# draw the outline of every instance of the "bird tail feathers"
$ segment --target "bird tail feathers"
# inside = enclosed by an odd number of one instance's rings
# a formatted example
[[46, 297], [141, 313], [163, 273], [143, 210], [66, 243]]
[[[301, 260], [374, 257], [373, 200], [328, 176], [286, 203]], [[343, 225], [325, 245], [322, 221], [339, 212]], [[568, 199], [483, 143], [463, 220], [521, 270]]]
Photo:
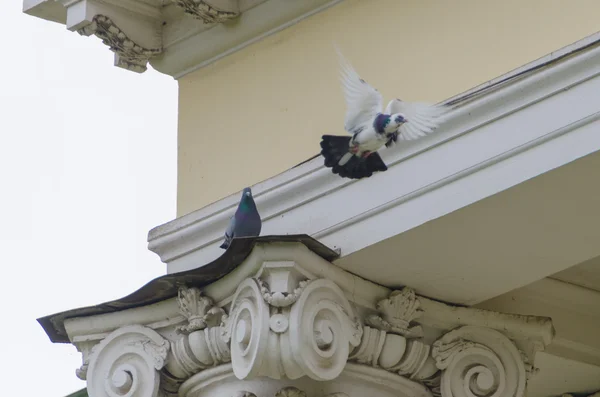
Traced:
[[341, 136], [323, 135], [321, 143], [321, 153], [324, 158], [324, 165], [329, 168], [332, 168], [332, 172], [346, 178], [355, 179], [359, 179], [372, 176], [373, 172], [386, 171], [387, 167], [381, 158], [376, 152], [365, 158], [358, 157], [349, 153], [349, 145], [351, 137], [347, 136]]

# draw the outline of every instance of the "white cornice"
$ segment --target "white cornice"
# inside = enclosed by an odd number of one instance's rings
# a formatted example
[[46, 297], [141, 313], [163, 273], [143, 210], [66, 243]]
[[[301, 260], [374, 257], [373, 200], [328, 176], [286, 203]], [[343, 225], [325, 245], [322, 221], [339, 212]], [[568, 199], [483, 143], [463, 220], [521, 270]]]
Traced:
[[[120, 31], [139, 47], [153, 51], [149, 61], [156, 70], [177, 78], [217, 60], [296, 23], [343, 0], [304, 0], [300, 1], [278, 0], [96, 0], [23, 0], [23, 12], [44, 19], [65, 24], [69, 30], [78, 31], [87, 27], [99, 16], [109, 18]], [[140, 72], [145, 71], [145, 64], [132, 67], [116, 62], [117, 66]], [[113, 49], [119, 57], [119, 51]]]
[[[151, 60], [152, 67], [161, 72], [172, 76], [177, 79], [242, 49], [264, 38], [287, 28], [342, 1], [343, 0], [306, 0], [298, 1], [276, 0], [268, 0], [246, 11], [242, 15], [235, 23], [235, 28], [226, 24], [218, 24], [211, 28], [197, 33], [192, 28], [187, 32], [175, 28], [173, 32], [165, 31], [163, 38], [166, 46], [162, 55]], [[177, 25], [185, 23], [184, 18], [171, 22]]]
[[[600, 136], [597, 132], [600, 106], [600, 46], [589, 44], [598, 41], [598, 35], [568, 47], [515, 72], [447, 101], [456, 105], [439, 133], [409, 145], [381, 151], [390, 170], [357, 182], [339, 178], [324, 167], [320, 156], [252, 187], [263, 221], [263, 235], [306, 233], [333, 248], [340, 248], [343, 257], [513, 186], [600, 149]], [[149, 234], [149, 249], [158, 254], [168, 265], [168, 272], [175, 272], [196, 267], [221, 255], [220, 244], [225, 227], [237, 204], [237, 193], [152, 230]], [[352, 205], [344, 205], [348, 197], [352, 197]], [[570, 53], [561, 61], [556, 58]], [[392, 217], [396, 222], [385, 222]]]

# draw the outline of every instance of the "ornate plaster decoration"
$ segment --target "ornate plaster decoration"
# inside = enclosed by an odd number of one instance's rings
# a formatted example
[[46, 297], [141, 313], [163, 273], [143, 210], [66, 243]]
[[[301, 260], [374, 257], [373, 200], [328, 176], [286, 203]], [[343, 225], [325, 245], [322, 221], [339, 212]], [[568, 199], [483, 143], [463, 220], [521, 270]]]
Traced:
[[94, 350], [90, 357], [87, 377], [87, 386], [89, 395], [95, 397], [114, 397], [118, 396], [139, 397], [145, 397], [155, 395], [160, 383], [160, 376], [159, 372], [165, 364], [170, 343], [152, 329], [138, 325], [132, 325], [117, 329], [100, 342]]
[[413, 290], [409, 288], [405, 288], [401, 290], [392, 292], [387, 299], [378, 302], [377, 307], [382, 315], [373, 315], [367, 318], [367, 323], [388, 332], [401, 335], [408, 337], [423, 337], [423, 332], [421, 326], [411, 326], [410, 324], [420, 316], [422, 312], [419, 308], [420, 304], [419, 300]]
[[[536, 351], [551, 341], [548, 320], [527, 316], [517, 316], [449, 306], [417, 295], [409, 288], [391, 291], [352, 276], [326, 262], [317, 262], [314, 267], [301, 265], [294, 261], [261, 260], [246, 273], [237, 270], [228, 277], [202, 289], [181, 287], [176, 298], [161, 307], [162, 312], [146, 310], [155, 317], [141, 325], [129, 325], [132, 318], [141, 319], [124, 313], [114, 313], [122, 327], [107, 331], [93, 328], [98, 322], [85, 317], [70, 324], [66, 329], [77, 330], [77, 336], [71, 338], [84, 354], [82, 374], [86, 365], [89, 397], [142, 397], [151, 396], [207, 397], [226, 395], [237, 397], [349, 397], [358, 389], [374, 397], [436, 396], [449, 397], [523, 397], [527, 380], [527, 369]], [[86, 324], [90, 324], [89, 335], [81, 334]], [[314, 390], [328, 390], [315, 395]]]
[[442, 370], [441, 383], [441, 395], [445, 397], [463, 397], [495, 395], [500, 396], [524, 396], [526, 381], [526, 373], [521, 354], [515, 345], [505, 336], [496, 330], [480, 327], [466, 326], [454, 330], [447, 333], [433, 344], [432, 356], [435, 360], [437, 367]]
[[230, 353], [229, 346], [221, 339], [221, 329], [219, 323], [225, 312], [221, 308], [214, 306], [212, 299], [203, 295], [197, 288], [180, 287], [177, 297], [179, 312], [187, 318], [189, 324], [176, 327], [176, 334], [184, 334], [181, 338], [172, 343], [171, 357], [163, 372], [163, 390], [169, 395], [176, 395], [181, 384], [192, 375], [204, 369], [217, 365], [230, 362]]
[[175, 330], [179, 333], [189, 334], [195, 331], [205, 329], [208, 325], [215, 326], [219, 324], [222, 317], [225, 313], [221, 308], [215, 306], [211, 298], [202, 295], [201, 291], [196, 288], [191, 288], [181, 287], [178, 292], [178, 300], [180, 311], [188, 320], [188, 325], [180, 326]]
[[[229, 316], [224, 319], [223, 336], [225, 341], [230, 343], [234, 374], [240, 379], [264, 376], [276, 379], [283, 378], [295, 379], [305, 376], [322, 381], [334, 379], [340, 374], [347, 362], [351, 349], [359, 344], [362, 336], [362, 327], [350, 304], [339, 287], [329, 280], [323, 279], [314, 280], [305, 286], [296, 302], [288, 308], [270, 307], [265, 301], [258, 282], [254, 279], [248, 279], [240, 284], [233, 298]], [[292, 289], [287, 292], [291, 294], [299, 287], [287, 283]], [[285, 275], [290, 276], [288, 269], [278, 269]]]
[[222, 6], [216, 6], [217, 0], [172, 0], [175, 4], [182, 8], [185, 13], [190, 15], [197, 19], [201, 20], [205, 23], [222, 23], [236, 17], [240, 14], [239, 9], [237, 6], [237, 0], [225, 2], [233, 9], [229, 10]]
[[139, 73], [142, 73], [147, 70], [147, 64], [150, 58], [161, 53], [163, 49], [157, 48], [143, 48], [128, 38], [126, 34], [114, 24], [112, 20], [108, 17], [103, 15], [98, 15], [93, 18], [92, 23], [78, 30], [79, 34], [86, 36], [94, 35], [100, 38], [105, 45], [109, 46], [110, 50], [115, 53], [115, 66]]

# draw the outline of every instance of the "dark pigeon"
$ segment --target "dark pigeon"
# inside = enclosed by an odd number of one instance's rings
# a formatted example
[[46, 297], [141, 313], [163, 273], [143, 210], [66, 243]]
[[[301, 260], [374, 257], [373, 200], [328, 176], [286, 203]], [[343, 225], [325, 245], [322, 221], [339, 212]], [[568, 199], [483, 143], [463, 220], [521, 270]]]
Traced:
[[235, 213], [231, 218], [227, 229], [225, 233], [225, 239], [220, 248], [227, 249], [230, 245], [233, 238], [240, 237], [256, 237], [260, 235], [262, 224], [260, 216], [257, 210], [256, 205], [253, 199], [250, 187], [243, 189], [241, 200]]

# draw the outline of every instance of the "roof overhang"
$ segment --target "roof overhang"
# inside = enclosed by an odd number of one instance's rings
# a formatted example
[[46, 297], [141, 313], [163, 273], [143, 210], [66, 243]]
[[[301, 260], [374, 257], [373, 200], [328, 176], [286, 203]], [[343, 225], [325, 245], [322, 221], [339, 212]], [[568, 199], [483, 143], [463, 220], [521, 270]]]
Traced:
[[23, 0], [23, 11], [30, 15], [66, 25], [68, 29], [86, 36], [97, 35], [115, 54], [115, 65], [136, 72], [144, 72], [149, 62], [154, 69], [177, 78], [239, 50], [265, 37], [288, 27], [341, 1], [337, 0], [307, 0], [297, 1], [275, 0], [41, 0]]
[[[389, 287], [408, 285], [424, 296], [460, 304], [474, 304], [522, 286], [600, 254], [600, 231], [589, 211], [597, 211], [598, 184], [589, 182], [596, 180], [600, 158], [592, 154], [600, 149], [600, 56], [599, 35], [595, 35], [447, 101], [455, 107], [439, 132], [414, 143], [381, 151], [389, 170], [364, 180], [352, 181], [334, 176], [318, 157], [252, 187], [263, 222], [263, 233], [275, 235], [305, 233], [342, 252], [336, 264], [360, 276]], [[227, 223], [237, 204], [239, 195], [235, 194], [149, 231], [149, 248], [168, 264], [168, 272], [179, 272], [208, 262], [223, 253], [219, 247]]]

